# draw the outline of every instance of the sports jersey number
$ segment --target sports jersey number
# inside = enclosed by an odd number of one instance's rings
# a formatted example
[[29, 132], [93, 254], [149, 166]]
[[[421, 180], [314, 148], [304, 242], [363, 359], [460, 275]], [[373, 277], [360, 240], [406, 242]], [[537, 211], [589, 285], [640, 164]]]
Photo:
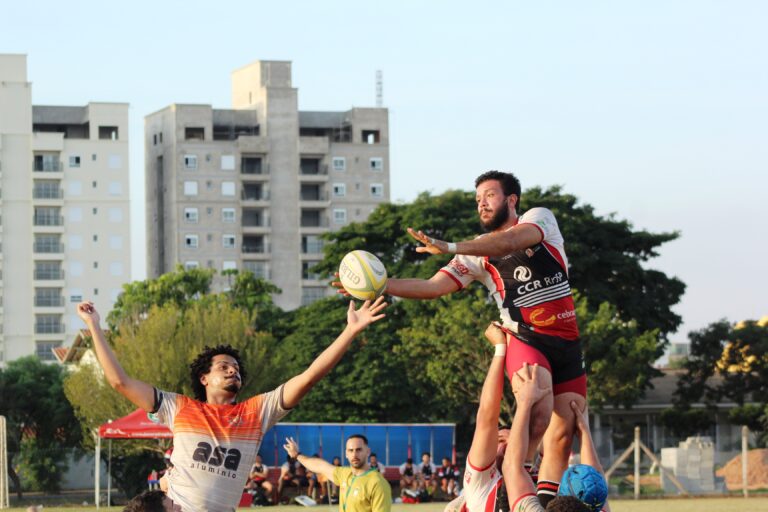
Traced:
[[234, 471], [238, 469], [241, 457], [241, 452], [236, 449], [229, 449], [219, 446], [212, 447], [209, 443], [199, 442], [196, 449], [193, 454], [193, 461], [200, 462], [210, 466], [219, 467], [223, 464], [224, 468]]

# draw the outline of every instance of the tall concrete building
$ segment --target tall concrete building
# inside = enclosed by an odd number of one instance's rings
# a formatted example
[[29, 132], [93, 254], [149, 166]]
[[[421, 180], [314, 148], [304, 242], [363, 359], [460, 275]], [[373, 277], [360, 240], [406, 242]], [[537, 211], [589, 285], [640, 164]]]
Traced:
[[31, 85], [27, 80], [26, 55], [0, 55], [0, 243], [2, 248], [0, 262], [2, 301], [0, 307], [0, 364], [34, 353], [44, 360], [54, 360], [52, 349], [72, 339], [83, 325], [75, 313], [76, 303], [84, 299], [94, 299], [103, 315], [109, 311], [124, 283], [131, 279], [130, 246], [128, 148], [128, 105], [123, 103], [90, 103], [82, 107], [32, 106]]
[[327, 281], [321, 281], [309, 269], [322, 259], [321, 234], [367, 218], [379, 203], [389, 200], [389, 162], [388, 111], [382, 108], [359, 108], [338, 112], [298, 112], [298, 91], [291, 84], [291, 63], [282, 61], [258, 61], [232, 72], [232, 109], [215, 109], [208, 105], [172, 105], [145, 117], [148, 277], [156, 277], [181, 264], [188, 268], [207, 267], [217, 270], [216, 287], [221, 290], [227, 284], [220, 272], [229, 269], [246, 269], [275, 283], [283, 292], [275, 297], [276, 304], [290, 310], [331, 293]]

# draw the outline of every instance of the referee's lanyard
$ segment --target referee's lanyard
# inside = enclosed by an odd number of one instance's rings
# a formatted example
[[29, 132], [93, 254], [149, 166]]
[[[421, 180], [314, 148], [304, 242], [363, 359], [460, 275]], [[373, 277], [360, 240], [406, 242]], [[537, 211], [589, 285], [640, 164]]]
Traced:
[[342, 506], [343, 512], [346, 512], [347, 504], [350, 492], [355, 481], [358, 477], [362, 477], [375, 470], [375, 468], [371, 468], [360, 475], [354, 475], [348, 487], [345, 497], [344, 502]]

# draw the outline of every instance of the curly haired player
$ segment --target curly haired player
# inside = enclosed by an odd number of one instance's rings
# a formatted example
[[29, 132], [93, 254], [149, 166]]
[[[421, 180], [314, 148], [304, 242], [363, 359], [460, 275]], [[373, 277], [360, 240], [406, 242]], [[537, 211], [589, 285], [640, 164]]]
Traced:
[[106, 340], [100, 325], [100, 317], [92, 302], [81, 302], [77, 307], [78, 314], [90, 330], [96, 355], [109, 384], [141, 409], [153, 414], [173, 431], [174, 450], [170, 459], [174, 468], [167, 473], [168, 497], [186, 511], [233, 511], [237, 505], [265, 432], [290, 411], [340, 360], [358, 334], [369, 325], [385, 316], [381, 313], [387, 304], [380, 298], [374, 302], [367, 301], [357, 310], [351, 301], [347, 314], [347, 325], [340, 335], [311, 364], [307, 369], [270, 392], [255, 396], [241, 402], [236, 402], [245, 374], [238, 351], [229, 346], [207, 347], [190, 366], [195, 399], [155, 388], [126, 374]]

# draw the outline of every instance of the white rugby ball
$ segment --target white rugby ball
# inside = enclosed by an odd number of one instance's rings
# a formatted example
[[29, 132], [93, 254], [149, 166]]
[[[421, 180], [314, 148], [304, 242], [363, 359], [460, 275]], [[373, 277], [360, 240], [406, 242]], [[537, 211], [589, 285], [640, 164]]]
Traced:
[[387, 271], [383, 264], [375, 255], [363, 250], [355, 250], [345, 255], [341, 262], [339, 269], [340, 280], [345, 290], [352, 296], [361, 300], [373, 300], [383, 294], [386, 288], [387, 280]]

